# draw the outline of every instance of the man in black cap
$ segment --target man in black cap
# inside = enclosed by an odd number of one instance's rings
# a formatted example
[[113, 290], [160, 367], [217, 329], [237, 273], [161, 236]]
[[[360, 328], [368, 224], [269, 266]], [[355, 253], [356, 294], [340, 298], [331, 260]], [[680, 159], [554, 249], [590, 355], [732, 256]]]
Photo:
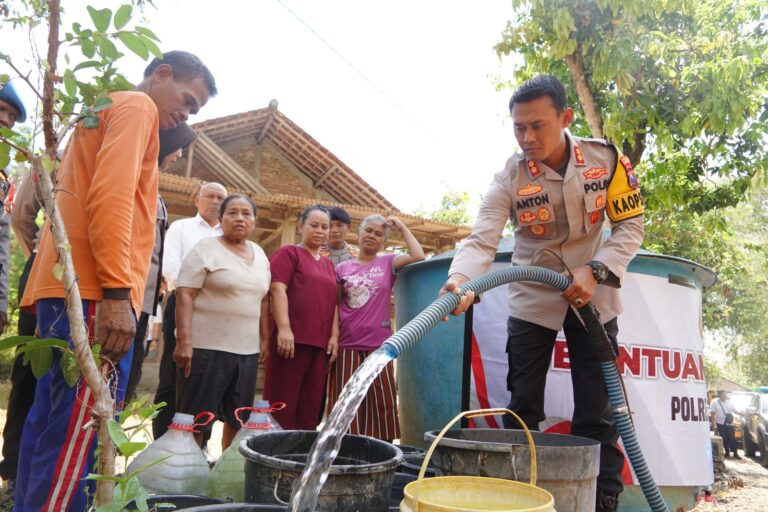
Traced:
[[[142, 374], [142, 367], [145, 354], [144, 343], [147, 337], [147, 332], [149, 325], [149, 319], [157, 313], [162, 276], [162, 263], [165, 234], [169, 226], [167, 208], [162, 198], [158, 195], [155, 243], [150, 264], [141, 311], [137, 324], [136, 335], [134, 341], [134, 351], [130, 375], [126, 388], [126, 402], [133, 400]], [[160, 148], [158, 158], [159, 170], [164, 171], [174, 164], [181, 155], [182, 150], [191, 144], [197, 137], [196, 133], [187, 123], [183, 122], [174, 128], [160, 132], [159, 137]]]
[[322, 255], [328, 257], [336, 267], [341, 262], [356, 258], [359, 253], [359, 248], [353, 245], [346, 243], [346, 238], [351, 222], [351, 218], [347, 212], [341, 207], [332, 206], [327, 208], [330, 218], [330, 227], [328, 240], [325, 246], [321, 252]]

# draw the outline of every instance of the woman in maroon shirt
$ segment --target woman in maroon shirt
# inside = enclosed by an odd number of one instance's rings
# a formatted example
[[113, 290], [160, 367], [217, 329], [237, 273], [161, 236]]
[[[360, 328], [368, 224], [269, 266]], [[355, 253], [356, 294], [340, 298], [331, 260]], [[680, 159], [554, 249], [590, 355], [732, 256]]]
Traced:
[[330, 221], [328, 213], [324, 207], [316, 205], [305, 208], [300, 217], [301, 244], [282, 247], [272, 255], [270, 262], [272, 281], [270, 290], [274, 323], [270, 341], [270, 354], [267, 360], [264, 389], [264, 398], [272, 402], [285, 402], [285, 408], [272, 414], [285, 430], [315, 430], [318, 423], [318, 414], [321, 408], [329, 364], [335, 360], [338, 348], [338, 316], [336, 276], [332, 262], [319, 252], [328, 236]]

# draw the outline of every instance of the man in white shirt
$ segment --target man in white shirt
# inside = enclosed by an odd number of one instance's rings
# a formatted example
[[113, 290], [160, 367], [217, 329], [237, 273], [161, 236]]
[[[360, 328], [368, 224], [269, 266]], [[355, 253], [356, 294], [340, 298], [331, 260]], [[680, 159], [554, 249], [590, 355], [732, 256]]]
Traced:
[[176, 366], [172, 358], [176, 342], [175, 331], [176, 327], [175, 316], [175, 306], [176, 302], [175, 287], [181, 265], [185, 257], [201, 239], [212, 236], [217, 236], [222, 233], [219, 223], [219, 207], [228, 194], [226, 188], [219, 183], [211, 182], [202, 186], [195, 200], [198, 212], [195, 217], [177, 220], [171, 224], [166, 234], [162, 262], [162, 273], [167, 283], [170, 296], [165, 307], [163, 326], [163, 335], [164, 343], [159, 371], [159, 381], [153, 403], [165, 402], [167, 404], [153, 421], [153, 434], [155, 439], [165, 433], [175, 412], [176, 392], [175, 382], [176, 374]]
[[718, 397], [711, 402], [710, 407], [710, 420], [716, 426], [716, 430], [723, 440], [724, 451], [725, 457], [732, 456], [737, 459], [741, 458], [738, 454], [738, 445], [735, 436], [733, 421], [734, 408], [729, 399], [728, 393], [724, 390], [718, 390]]

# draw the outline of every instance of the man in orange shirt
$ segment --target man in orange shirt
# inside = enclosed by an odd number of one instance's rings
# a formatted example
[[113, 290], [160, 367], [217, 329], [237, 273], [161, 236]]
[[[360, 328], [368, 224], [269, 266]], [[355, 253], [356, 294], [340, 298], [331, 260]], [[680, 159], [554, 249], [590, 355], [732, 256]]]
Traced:
[[[131, 350], [136, 329], [136, 312], [140, 307], [154, 241], [159, 176], [157, 167], [159, 130], [171, 129], [199, 110], [217, 92], [214, 78], [204, 64], [193, 54], [175, 51], [153, 60], [145, 71], [143, 81], [133, 90], [110, 94], [111, 105], [98, 113], [98, 128], [87, 128], [80, 123], [72, 135], [57, 174], [57, 205], [66, 227], [83, 303], [83, 312], [91, 342], [100, 344], [104, 363], [101, 370], [107, 374], [118, 406], [123, 401], [131, 363]], [[86, 481], [82, 478], [92, 469], [95, 429], [90, 425], [93, 397], [84, 382], [72, 388], [65, 383], [57, 353], [53, 366], [38, 382], [34, 403], [23, 429], [15, 496], [15, 511], [81, 511], [87, 508]], [[45, 225], [22, 305], [36, 307], [39, 335], [44, 338], [70, 339], [65, 307], [66, 291], [53, 272], [57, 257], [50, 227]]]

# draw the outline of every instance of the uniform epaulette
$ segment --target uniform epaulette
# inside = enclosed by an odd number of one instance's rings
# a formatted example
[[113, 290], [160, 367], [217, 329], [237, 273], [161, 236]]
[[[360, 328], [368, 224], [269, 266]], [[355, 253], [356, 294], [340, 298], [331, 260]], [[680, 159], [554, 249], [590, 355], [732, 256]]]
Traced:
[[591, 138], [586, 138], [582, 137], [572, 136], [573, 139], [579, 143], [592, 143], [597, 144], [604, 147], [615, 147], [614, 144], [605, 139]]
[[[505, 164], [504, 170], [509, 172], [511, 178], [515, 178], [518, 172], [524, 171], [525, 158], [521, 153], [516, 153], [509, 157]], [[522, 163], [523, 167], [520, 167]]]

